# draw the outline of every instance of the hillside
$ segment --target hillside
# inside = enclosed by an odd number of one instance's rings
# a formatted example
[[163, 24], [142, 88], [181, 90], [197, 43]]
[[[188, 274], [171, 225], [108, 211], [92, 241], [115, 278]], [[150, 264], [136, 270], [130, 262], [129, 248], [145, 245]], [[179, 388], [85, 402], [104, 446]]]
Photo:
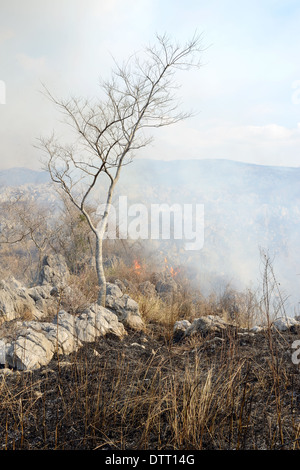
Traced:
[[[186, 251], [185, 240], [143, 240], [135, 243], [105, 243], [106, 307], [97, 304], [98, 284], [91, 258], [88, 225], [70, 205], [52, 215], [52, 206], [57, 207], [59, 200], [45, 173], [10, 170], [1, 175], [5, 182], [0, 189], [0, 201], [17, 200], [17, 207], [2, 203], [3, 242], [1, 246], [0, 313], [0, 448], [4, 450], [99, 450], [111, 452], [141, 450], [156, 452], [212, 450], [272, 450], [299, 449], [299, 353], [300, 316], [288, 318], [273, 308], [274, 296], [263, 297], [251, 287], [262, 287], [259, 246], [275, 255], [274, 270], [282, 291], [291, 295], [286, 314], [297, 313], [298, 296], [299, 196], [299, 169], [262, 167], [225, 161], [171, 162], [137, 161], [124, 168], [114, 201], [117, 206], [119, 196], [128, 196], [128, 208], [136, 202], [148, 208], [153, 204], [203, 204], [205, 209], [204, 247], [197, 251]], [[5, 224], [13, 234], [23, 216], [29, 227], [36, 226], [32, 238], [20, 237], [21, 243], [5, 244]], [[101, 187], [90, 202], [101, 201]], [[47, 205], [45, 211], [32, 201]], [[251, 290], [236, 289], [250, 285]]]
[[206, 302], [197, 292], [193, 292], [179, 276], [175, 281], [168, 272], [144, 273], [142, 278], [130, 269], [117, 270], [108, 278], [105, 307], [96, 304], [97, 286], [87, 274], [71, 275], [63, 256], [45, 256], [36, 284], [28, 288], [13, 278], [0, 282], [0, 450], [99, 450], [108, 452], [145, 450], [154, 453], [185, 451], [192, 455], [201, 450], [299, 450], [299, 423], [300, 399], [299, 348], [300, 318], [281, 318], [260, 326], [248, 311], [239, 310], [232, 316], [213, 301]]
[[47, 172], [41, 171], [37, 171], [25, 168], [10, 168], [12, 169], [0, 170], [0, 188], [7, 187], [16, 187], [28, 184], [40, 185], [49, 181], [49, 177]]
[[[300, 239], [300, 168], [274, 167], [255, 165], [224, 160], [192, 160], [170, 161], [142, 160], [137, 159], [124, 168], [117, 189], [114, 202], [117, 206], [119, 195], [128, 196], [128, 205], [142, 203], [149, 207], [152, 204], [204, 204], [204, 247], [198, 251], [186, 251], [181, 240], [162, 241], [153, 245], [155, 249], [172, 258], [173, 264], [182, 265], [189, 269], [193, 280], [202, 284], [204, 290], [219, 289], [230, 281], [238, 287], [259, 285], [261, 280], [260, 267], [260, 248], [267, 249], [274, 260], [275, 273], [285, 295], [289, 297], [287, 304], [292, 311], [297, 309], [299, 299], [298, 295], [300, 258], [298, 250]], [[47, 173], [15, 168], [10, 170], [0, 171], [0, 197], [10, 197], [17, 192], [29, 193], [32, 198], [36, 198], [46, 203], [53, 199], [49, 195], [54, 196], [49, 187]], [[145, 240], [145, 246], [152, 246], [150, 240]], [[97, 199], [101, 200], [98, 192]]]
[[128, 187], [129, 199], [133, 202], [158, 203], [204, 204], [205, 218], [204, 248], [198, 252], [181, 251], [178, 263], [184, 263], [194, 268], [197, 278], [208, 288], [219, 288], [223, 284], [230, 281], [237, 285], [256, 285], [261, 283], [260, 262], [260, 248], [269, 252], [274, 261], [275, 273], [285, 295], [289, 297], [287, 304], [292, 311], [298, 304], [299, 272], [300, 258], [298, 252], [300, 237], [300, 168], [295, 168], [262, 166], [223, 160], [199, 160], [164, 162], [136, 161], [127, 168], [121, 179], [118, 191], [125, 194]]

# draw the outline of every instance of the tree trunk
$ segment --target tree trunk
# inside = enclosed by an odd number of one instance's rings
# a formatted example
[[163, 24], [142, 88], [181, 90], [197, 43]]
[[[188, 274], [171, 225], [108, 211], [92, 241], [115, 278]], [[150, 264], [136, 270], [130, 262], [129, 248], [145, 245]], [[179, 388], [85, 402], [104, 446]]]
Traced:
[[105, 308], [106, 300], [106, 280], [103, 265], [103, 255], [102, 250], [105, 233], [107, 227], [108, 219], [113, 192], [116, 184], [119, 178], [120, 170], [122, 165], [119, 165], [115, 177], [110, 186], [108, 193], [105, 210], [101, 222], [99, 223], [95, 232], [96, 236], [96, 267], [98, 280], [98, 284], [99, 290], [97, 303]]
[[96, 251], [95, 255], [96, 261], [96, 268], [98, 281], [98, 285], [99, 289], [97, 303], [102, 306], [105, 307], [106, 299], [106, 280], [103, 265], [103, 256], [102, 251], [103, 241], [103, 237], [102, 235], [97, 233], [96, 236]]

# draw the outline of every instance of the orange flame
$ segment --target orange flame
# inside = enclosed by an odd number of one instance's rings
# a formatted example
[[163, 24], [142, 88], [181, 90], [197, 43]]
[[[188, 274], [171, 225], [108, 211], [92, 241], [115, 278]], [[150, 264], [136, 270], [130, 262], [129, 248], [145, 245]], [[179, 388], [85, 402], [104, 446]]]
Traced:
[[171, 266], [170, 268], [168, 265], [168, 261], [166, 257], [165, 256], [164, 262], [165, 260], [165, 270], [168, 270], [171, 275], [173, 278], [177, 276], [180, 271], [180, 269], [176, 269], [176, 270]]
[[134, 268], [135, 272], [139, 275], [141, 274], [141, 266], [137, 260], [134, 260]]

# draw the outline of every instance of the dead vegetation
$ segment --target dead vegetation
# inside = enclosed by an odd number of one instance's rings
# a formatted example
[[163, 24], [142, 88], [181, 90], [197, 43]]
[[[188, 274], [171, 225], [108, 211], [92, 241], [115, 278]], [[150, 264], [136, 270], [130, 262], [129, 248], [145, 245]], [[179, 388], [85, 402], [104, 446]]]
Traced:
[[[254, 314], [254, 303], [247, 303], [253, 307], [251, 314], [237, 318], [236, 326], [205, 338], [197, 336], [175, 344], [172, 340], [173, 324], [179, 319], [190, 319], [212, 313], [231, 317], [237, 314], [238, 298], [249, 298], [229, 295], [227, 290], [221, 297], [205, 298], [190, 289], [187, 280], [179, 275], [176, 279], [177, 288], [167, 300], [150, 290], [142, 290], [140, 286], [153, 281], [152, 272], [137, 274], [135, 265], [127, 267], [121, 263], [119, 273], [117, 266], [107, 269], [108, 280], [121, 280], [122, 284], [138, 302], [146, 327], [144, 332], [130, 332], [123, 340], [109, 335], [67, 357], [55, 357], [48, 366], [32, 372], [1, 371], [0, 380], [0, 445], [1, 449], [42, 449], [157, 450], [298, 449], [300, 442], [300, 407], [299, 390], [300, 382], [299, 367], [292, 362], [292, 343], [300, 333], [296, 330], [286, 333], [276, 334], [270, 330], [252, 335], [240, 335], [238, 327], [242, 325], [247, 329]], [[66, 306], [80, 309], [87, 302], [97, 298], [97, 281], [90, 266], [71, 276], [71, 283], [77, 296], [64, 300]]]
[[[0, 449], [40, 449], [159, 450], [300, 449], [300, 381], [299, 366], [292, 362], [292, 343], [300, 336], [297, 328], [285, 333], [274, 333], [270, 327], [271, 318], [283, 309], [283, 302], [274, 307], [271, 295], [277, 287], [269, 258], [265, 258], [262, 299], [251, 291], [237, 292], [227, 285], [221, 293], [206, 297], [201, 294], [201, 285], [196, 290], [183, 270], [174, 275], [163, 261], [160, 270], [156, 270], [155, 258], [144, 254], [138, 246], [115, 241], [106, 241], [107, 262], [105, 268], [108, 281], [117, 283], [137, 301], [146, 327], [144, 332], [129, 331], [123, 340], [113, 336], [107, 336], [85, 346], [70, 356], [55, 356], [47, 366], [32, 372], [21, 372], [4, 369], [0, 371]], [[93, 246], [89, 245], [87, 228], [77, 214], [72, 214], [73, 224], [65, 224], [62, 217], [60, 230], [56, 229], [56, 237], [47, 237], [54, 243], [42, 245], [66, 256], [70, 271], [70, 292], [65, 292], [61, 301], [65, 309], [75, 314], [97, 299], [97, 279], [93, 265], [89, 261]], [[17, 246], [1, 245], [1, 275], [3, 280], [11, 274], [29, 286], [39, 268], [40, 252], [29, 235]], [[176, 321], [184, 319], [191, 321], [198, 316], [219, 315], [235, 324], [224, 332], [205, 337], [196, 336], [177, 343], [173, 342], [173, 326]], [[267, 330], [254, 334], [238, 334], [241, 326], [247, 331], [259, 320], [264, 316]], [[153, 285], [160, 278], [160, 293]]]
[[299, 417], [299, 369], [291, 363], [290, 346], [295, 336], [274, 336], [272, 351], [266, 334], [258, 334], [244, 342], [232, 330], [220, 342], [212, 338], [195, 338], [187, 343], [172, 346], [165, 328], [158, 324], [149, 324], [146, 333], [131, 333], [122, 341], [113, 336], [100, 339], [97, 343], [86, 346], [74, 355], [54, 359], [47, 367], [35, 372], [13, 373], [1, 377], [0, 388], [0, 444], [2, 449], [60, 449], [145, 450], [266, 449], [298, 449], [300, 424]]

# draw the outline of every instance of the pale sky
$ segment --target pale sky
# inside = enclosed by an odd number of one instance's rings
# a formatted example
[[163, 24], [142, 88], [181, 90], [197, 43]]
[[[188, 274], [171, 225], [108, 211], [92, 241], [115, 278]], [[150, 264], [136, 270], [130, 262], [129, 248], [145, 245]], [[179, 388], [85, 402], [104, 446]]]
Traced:
[[34, 146], [38, 137], [48, 134], [59, 125], [60, 116], [56, 114], [51, 103], [39, 92], [43, 81], [54, 94], [65, 97], [71, 94], [89, 96], [97, 93], [100, 77], [108, 77], [113, 63], [112, 56], [121, 61], [153, 41], [156, 33], [166, 33], [176, 40], [185, 42], [196, 32], [202, 33], [204, 52], [202, 57], [203, 67], [179, 76], [182, 83], [180, 95], [184, 111], [192, 109], [198, 113], [195, 117], [171, 127], [158, 130], [152, 145], [140, 153], [140, 158], [173, 159], [199, 159], [222, 158], [259, 164], [272, 165], [300, 166], [300, 0], [294, 0], [130, 0], [0, 0], [0, 169], [18, 166], [40, 169], [40, 154]]

